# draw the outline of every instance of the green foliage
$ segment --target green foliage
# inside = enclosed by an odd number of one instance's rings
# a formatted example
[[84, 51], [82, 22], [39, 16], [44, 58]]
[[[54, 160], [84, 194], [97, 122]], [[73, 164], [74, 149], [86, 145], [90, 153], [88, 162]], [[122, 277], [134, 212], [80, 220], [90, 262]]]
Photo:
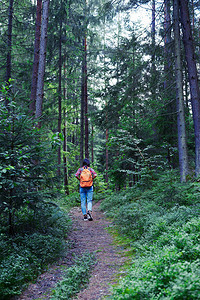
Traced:
[[10, 296], [20, 294], [23, 288], [28, 282], [34, 278], [50, 263], [54, 261], [63, 254], [67, 245], [65, 240], [67, 232], [70, 230], [71, 222], [67, 215], [52, 203], [53, 204], [46, 204], [40, 205], [34, 214], [34, 216], [31, 209], [27, 207], [20, 210], [18, 212], [16, 223], [16, 227], [18, 234], [14, 236], [9, 236], [5, 233], [0, 233], [0, 298], [3, 299]]
[[[38, 268], [37, 272], [39, 271], [39, 269], [37, 265], [38, 262], [35, 257], [31, 255], [32, 254], [27, 251], [21, 251], [23, 252], [19, 254], [15, 253], [12, 253], [2, 261], [1, 260], [0, 267], [0, 293], [1, 299], [5, 299], [3, 298], [12, 295], [16, 295], [20, 294], [21, 290], [26, 282], [30, 281], [37, 273], [36, 273], [35, 274], [36, 268], [37, 267]], [[33, 262], [33, 258], [35, 258], [34, 260]]]
[[134, 264], [130, 271], [129, 276], [119, 284], [121, 285], [115, 289], [112, 299], [192, 299], [200, 299], [200, 281], [199, 277], [200, 267], [200, 249], [199, 245], [200, 223], [199, 219], [194, 218], [180, 228], [180, 232], [178, 229], [174, 235], [168, 233], [168, 241], [164, 247], [150, 246], [145, 257], [141, 257], [134, 260]]
[[50, 299], [58, 300], [62, 300], [70, 299], [76, 294], [83, 288], [86, 286], [89, 280], [90, 275], [91, 271], [91, 268], [95, 261], [95, 256], [91, 253], [85, 253], [82, 257], [78, 258], [78, 256], [75, 260], [75, 263], [71, 267], [67, 269], [64, 275], [64, 277], [57, 285], [53, 293], [53, 297]]
[[80, 194], [77, 190], [77, 192], [74, 191], [73, 193], [70, 193], [70, 195], [62, 195], [62, 196], [57, 202], [59, 205], [61, 207], [67, 211], [72, 207], [79, 206], [80, 204]]
[[[45, 191], [50, 182], [50, 178], [53, 167], [51, 156], [52, 151], [47, 140], [42, 139], [42, 132], [36, 128], [33, 120], [26, 115], [24, 110], [11, 100], [18, 96], [11, 93], [9, 95], [9, 103], [7, 107], [0, 101], [0, 160], [1, 164], [0, 169], [0, 208], [4, 218], [8, 220], [9, 231], [12, 235], [15, 230], [15, 226], [14, 217], [18, 210], [27, 205], [31, 208], [35, 208], [38, 202], [41, 202], [48, 197]], [[8, 98], [6, 87], [1, 90]]]
[[107, 215], [113, 218], [119, 232], [131, 239], [130, 243], [136, 255], [133, 259], [133, 263], [128, 276], [120, 281], [119, 285], [113, 290], [113, 295], [108, 299], [200, 299], [200, 282], [199, 278], [200, 266], [200, 249], [199, 245], [200, 229], [200, 223], [199, 219], [200, 207], [199, 197], [200, 195], [199, 184], [190, 182], [181, 185], [175, 172], [169, 172], [162, 176], [153, 184], [151, 189], [144, 190], [138, 186], [120, 193], [114, 193], [103, 201], [102, 208], [106, 211]]

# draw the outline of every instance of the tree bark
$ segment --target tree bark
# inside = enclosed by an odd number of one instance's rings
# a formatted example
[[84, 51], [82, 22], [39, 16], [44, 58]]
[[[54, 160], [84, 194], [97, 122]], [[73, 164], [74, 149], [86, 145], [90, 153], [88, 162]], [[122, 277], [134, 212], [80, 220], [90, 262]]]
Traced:
[[[7, 54], [6, 71], [6, 84], [9, 85], [9, 81], [11, 78], [11, 60], [12, 42], [12, 29], [13, 11], [13, 6], [14, 0], [10, 0], [9, 2], [8, 17], [8, 25], [7, 42]], [[6, 97], [5, 102], [6, 107], [8, 104], [8, 98]]]
[[8, 82], [11, 77], [11, 59], [12, 41], [12, 29], [13, 11], [13, 6], [14, 0], [10, 0], [9, 2], [8, 17], [8, 26], [7, 43], [7, 56], [6, 73], [6, 83], [8, 83]]
[[108, 149], [108, 129], [106, 129], [106, 182], [108, 185], [108, 160], [109, 156]]
[[[61, 133], [62, 114], [62, 19], [60, 22], [60, 29], [59, 46], [59, 78], [58, 95], [58, 132]], [[61, 162], [61, 148], [59, 145], [58, 150], [58, 176], [62, 175], [61, 174], [61, 170], [60, 168]]]
[[155, 58], [155, 37], [156, 33], [155, 24], [155, 0], [152, 0], [152, 17], [151, 34], [151, 49], [152, 53], [151, 54], [151, 61], [152, 65], [151, 70], [151, 93], [153, 98], [155, 98], [155, 93], [156, 95], [155, 89], [156, 91], [155, 82], [156, 73]]
[[164, 88], [166, 89], [171, 85], [171, 81], [172, 75], [170, 71], [172, 66], [172, 56], [171, 45], [172, 41], [171, 32], [171, 27], [170, 8], [170, 2], [169, 0], [165, 0], [164, 3], [164, 24], [165, 36], [164, 41], [165, 49], [164, 47], [165, 55], [165, 65], [164, 67], [165, 71], [165, 75]]
[[31, 115], [34, 115], [35, 111], [35, 104], [36, 96], [37, 84], [38, 72], [39, 58], [40, 40], [41, 23], [42, 9], [42, 0], [37, 0], [36, 16], [35, 35], [34, 55], [33, 67], [32, 76], [32, 83], [31, 88], [30, 103], [29, 108]]
[[176, 102], [175, 93], [176, 95], [174, 84], [174, 72], [172, 66], [172, 47], [171, 24], [171, 9], [170, 11], [171, 5], [171, 1], [169, 0], [164, 0], [164, 32], [165, 30], [164, 46], [165, 60], [164, 69], [165, 73], [164, 88], [166, 102], [167, 118], [166, 123], [167, 121], [168, 140], [169, 144], [173, 146], [175, 146], [177, 141], [177, 136], [176, 138], [177, 133], [176, 120]]
[[88, 101], [87, 84], [87, 41], [85, 36], [84, 43], [84, 76], [84, 90], [85, 114], [85, 157], [89, 159], [89, 136], [88, 119]]
[[197, 178], [200, 174], [200, 92], [198, 84], [197, 67], [196, 68], [195, 54], [192, 33], [190, 19], [189, 15], [188, 0], [179, 0], [180, 10], [181, 21], [183, 34], [183, 40], [188, 71], [190, 87], [191, 100], [193, 116], [194, 127], [195, 139], [195, 175]]
[[91, 146], [91, 160], [93, 164], [94, 161], [94, 127], [92, 124], [92, 131]]
[[36, 109], [35, 118], [38, 119], [38, 127], [40, 128], [41, 126], [41, 120], [39, 120], [41, 118], [42, 114], [42, 108], [44, 92], [44, 78], [45, 72], [46, 54], [47, 34], [48, 23], [49, 5], [50, 0], [43, 0], [42, 19], [41, 29], [40, 48], [39, 58], [38, 75], [37, 87], [36, 96]]
[[179, 161], [179, 165], [181, 182], [186, 182], [189, 168], [188, 167], [188, 158], [187, 145], [186, 130], [185, 121], [184, 108], [183, 85], [183, 77], [181, 59], [181, 42], [180, 38], [179, 15], [179, 9], [178, 0], [174, 0], [173, 3], [174, 30], [175, 52], [176, 79], [176, 92], [177, 114], [177, 119], [178, 139]]
[[[68, 175], [67, 158], [67, 112], [64, 104], [63, 118], [64, 122], [63, 135], [64, 139], [63, 144], [63, 157], [64, 175], [64, 186], [65, 194], [68, 195], [69, 195], [69, 188]], [[65, 49], [64, 64], [64, 87], [63, 92], [64, 102], [66, 99], [66, 90], [67, 84], [66, 67], [66, 51]]]
[[[85, 102], [84, 91], [85, 93], [84, 86], [84, 75], [83, 77], [84, 71], [84, 60], [83, 58], [82, 65], [82, 74], [81, 91], [81, 120], [80, 124], [81, 128], [80, 145], [80, 165], [82, 166], [84, 151], [84, 124], [85, 118], [84, 120], [85, 113], [84, 115], [85, 107]], [[84, 39], [83, 41], [83, 46], [84, 44]]]
[[[69, 195], [69, 191], [68, 176], [67, 159], [67, 126], [66, 121], [64, 118], [64, 123], [63, 134], [64, 138], [63, 149], [64, 154], [63, 155], [64, 174], [64, 186], [65, 194], [68, 195]], [[64, 109], [64, 114], [66, 113]], [[66, 118], [66, 116], [63, 117]]]

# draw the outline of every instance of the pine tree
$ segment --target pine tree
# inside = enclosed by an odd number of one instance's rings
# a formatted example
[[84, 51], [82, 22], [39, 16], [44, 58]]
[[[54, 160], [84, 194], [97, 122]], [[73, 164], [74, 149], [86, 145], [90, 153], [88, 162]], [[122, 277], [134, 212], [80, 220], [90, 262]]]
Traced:
[[37, 0], [36, 16], [35, 35], [34, 55], [33, 69], [32, 73], [31, 92], [30, 99], [30, 103], [29, 107], [31, 115], [34, 115], [35, 113], [35, 109], [36, 93], [38, 77], [38, 73], [39, 57], [40, 41], [41, 25], [42, 7], [42, 0]]
[[47, 35], [48, 22], [49, 8], [49, 4], [50, 0], [43, 0], [42, 19], [41, 30], [40, 47], [39, 58], [38, 77], [37, 83], [36, 100], [36, 107], [35, 118], [39, 121], [38, 123], [38, 127], [41, 127], [41, 120], [38, 120], [41, 118], [42, 114], [42, 107], [44, 92], [44, 79], [45, 71], [46, 55]]
[[176, 74], [176, 88], [177, 92], [176, 96], [177, 106], [177, 115], [178, 137], [178, 142], [179, 158], [179, 162], [180, 174], [181, 182], [186, 182], [187, 176], [189, 172], [188, 163], [187, 143], [185, 121], [184, 110], [183, 83], [182, 69], [181, 60], [181, 42], [180, 38], [179, 17], [179, 11], [178, 0], [174, 0], [173, 6], [174, 22], [174, 30], [175, 48], [175, 52]]
[[188, 1], [186, 0], [180, 0], [179, 4], [180, 6], [180, 12], [181, 20], [183, 35], [183, 40], [185, 52], [185, 56], [187, 63], [190, 87], [191, 98], [193, 117], [195, 137], [195, 174], [197, 178], [200, 174], [200, 91], [198, 83], [197, 66], [196, 68], [195, 54], [191, 27], [191, 23], [189, 14]]

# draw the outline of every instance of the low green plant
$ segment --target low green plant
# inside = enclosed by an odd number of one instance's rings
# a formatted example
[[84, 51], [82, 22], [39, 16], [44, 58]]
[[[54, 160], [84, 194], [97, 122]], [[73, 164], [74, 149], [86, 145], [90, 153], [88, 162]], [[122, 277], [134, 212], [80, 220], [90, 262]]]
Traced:
[[10, 236], [5, 232], [0, 233], [0, 299], [6, 299], [15, 295], [19, 295], [26, 284], [35, 278], [46, 268], [48, 264], [53, 262], [63, 254], [67, 246], [65, 239], [71, 225], [71, 222], [68, 216], [58, 207], [52, 203], [44, 203], [38, 206], [34, 215], [30, 208], [24, 209], [18, 210], [15, 221], [18, 234]]
[[184, 184], [180, 184], [176, 174], [172, 172], [167, 172], [157, 181], [153, 183], [151, 189], [140, 189], [139, 187], [118, 193], [113, 193], [112, 196], [105, 199], [101, 206], [113, 220], [119, 232], [130, 239], [130, 244], [135, 251], [132, 266], [127, 277], [121, 280], [117, 286], [113, 290], [113, 294], [109, 299], [200, 299], [200, 248], [199, 244], [200, 232], [200, 222], [199, 218], [200, 208], [200, 191], [198, 183], [190, 182]]
[[90, 253], [86, 253], [81, 257], [76, 257], [74, 265], [70, 267], [65, 271], [64, 278], [59, 282], [58, 283], [54, 291], [53, 290], [53, 295], [50, 299], [57, 300], [63, 300], [70, 299], [75, 295], [83, 288], [87, 285], [90, 276], [91, 268], [95, 261], [95, 258], [94, 254]]
[[10, 253], [10, 255], [0, 262], [0, 298], [5, 299], [12, 295], [19, 295], [22, 289], [26, 283], [39, 273], [38, 261], [36, 257], [32, 256], [32, 254], [27, 250], [21, 250], [21, 254], [15, 253]]
[[[160, 247], [156, 244], [150, 246], [146, 252], [145, 256], [140, 256], [134, 259], [134, 263], [126, 279], [122, 280], [118, 287], [115, 288], [111, 299], [200, 299], [200, 280], [199, 276], [200, 270], [200, 249], [199, 245], [200, 225], [200, 221], [198, 218], [194, 218], [178, 229], [173, 233], [164, 234], [165, 236], [165, 246]], [[160, 236], [161, 241], [164, 236]]]

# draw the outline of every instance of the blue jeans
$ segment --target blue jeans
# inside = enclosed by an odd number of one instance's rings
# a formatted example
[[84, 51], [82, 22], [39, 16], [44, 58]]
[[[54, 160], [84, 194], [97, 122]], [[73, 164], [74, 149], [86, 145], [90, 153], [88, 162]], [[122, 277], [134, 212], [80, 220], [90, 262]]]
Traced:
[[91, 211], [92, 211], [92, 207], [93, 191], [93, 186], [91, 187], [86, 187], [84, 188], [80, 187], [81, 206], [82, 212], [84, 216], [86, 213], [86, 199], [87, 201], [87, 209]]

